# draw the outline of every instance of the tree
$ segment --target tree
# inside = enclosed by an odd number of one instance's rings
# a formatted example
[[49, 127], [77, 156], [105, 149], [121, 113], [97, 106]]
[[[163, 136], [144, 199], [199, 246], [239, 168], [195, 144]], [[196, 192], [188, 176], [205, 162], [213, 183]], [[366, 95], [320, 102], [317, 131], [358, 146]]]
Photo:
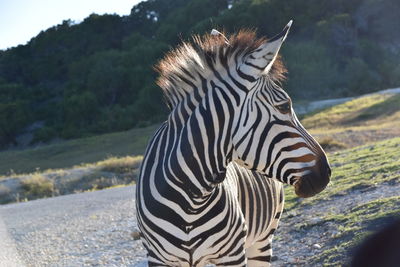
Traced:
[[26, 123], [30, 121], [27, 103], [23, 101], [17, 101], [13, 102], [5, 103], [0, 103], [0, 147], [3, 147], [9, 144], [17, 145], [16, 137], [19, 132], [23, 129]]

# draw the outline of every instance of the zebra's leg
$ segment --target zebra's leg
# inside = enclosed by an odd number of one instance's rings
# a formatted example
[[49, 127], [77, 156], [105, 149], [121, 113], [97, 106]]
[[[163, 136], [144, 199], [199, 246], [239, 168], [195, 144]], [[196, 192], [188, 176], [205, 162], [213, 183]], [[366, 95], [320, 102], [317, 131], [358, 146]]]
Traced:
[[246, 251], [247, 262], [249, 267], [254, 267], [269, 266], [271, 265], [272, 251], [272, 242], [273, 234], [270, 234], [267, 238], [260, 240], [255, 243], [249, 248]]
[[[272, 252], [272, 242], [274, 234], [278, 226], [279, 222], [283, 209], [284, 205], [283, 198], [280, 203], [276, 213], [273, 219], [268, 231], [266, 231], [266, 235], [256, 242], [250, 247], [246, 251], [247, 262], [249, 267], [271, 266]], [[283, 192], [280, 193], [283, 194]]]

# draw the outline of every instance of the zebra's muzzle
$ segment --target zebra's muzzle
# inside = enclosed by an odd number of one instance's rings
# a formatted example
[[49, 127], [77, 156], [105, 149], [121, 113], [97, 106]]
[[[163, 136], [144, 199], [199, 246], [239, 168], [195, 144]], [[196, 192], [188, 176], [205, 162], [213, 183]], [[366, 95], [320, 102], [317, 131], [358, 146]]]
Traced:
[[331, 170], [327, 162], [323, 162], [322, 164], [317, 164], [318, 168], [310, 173], [300, 178], [294, 186], [296, 195], [303, 198], [311, 197], [319, 193], [325, 189], [328, 184], [330, 180]]

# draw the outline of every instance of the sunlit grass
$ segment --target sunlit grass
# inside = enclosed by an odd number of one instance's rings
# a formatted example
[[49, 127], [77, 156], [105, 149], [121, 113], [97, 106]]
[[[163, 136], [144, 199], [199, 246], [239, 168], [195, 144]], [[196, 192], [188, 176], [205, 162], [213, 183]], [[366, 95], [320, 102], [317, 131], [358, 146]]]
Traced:
[[[359, 98], [313, 113], [308, 115], [302, 120], [302, 124], [309, 129], [332, 129], [352, 127], [361, 122], [363, 125], [368, 124], [367, 121], [374, 119], [378, 116], [386, 114], [392, 110], [395, 112], [399, 112], [400, 100], [400, 95], [382, 94], [376, 94]], [[390, 118], [383, 118], [385, 121]], [[391, 116], [394, 114], [388, 114]]]

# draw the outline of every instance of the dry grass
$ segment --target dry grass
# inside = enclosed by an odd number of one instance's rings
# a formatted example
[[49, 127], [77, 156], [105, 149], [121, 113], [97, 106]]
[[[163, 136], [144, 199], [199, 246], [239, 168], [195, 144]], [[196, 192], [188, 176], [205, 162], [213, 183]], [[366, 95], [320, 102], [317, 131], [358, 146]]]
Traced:
[[29, 199], [29, 200], [34, 199], [40, 198], [49, 197], [53, 196], [54, 190], [54, 184], [53, 180], [49, 179], [45, 176], [44, 175], [39, 173], [35, 173], [30, 177], [21, 181], [21, 187], [23, 191], [22, 193], [23, 195], [22, 197]]
[[98, 167], [100, 171], [103, 171], [117, 173], [130, 173], [138, 169], [142, 160], [143, 156], [128, 156], [124, 157], [112, 157], [102, 161], [100, 161], [94, 164], [94, 166]]
[[41, 172], [38, 169], [35, 173], [22, 175], [15, 174], [11, 177], [19, 182], [21, 186], [12, 192], [4, 185], [0, 185], [0, 203], [18, 202], [22, 200], [28, 200], [87, 191], [98, 190], [117, 186], [121, 186], [131, 184], [136, 181], [139, 171], [140, 164], [142, 160], [142, 156], [127, 156], [125, 157], [112, 157], [95, 163], [78, 165], [68, 169], [59, 169], [53, 170], [49, 169]]

